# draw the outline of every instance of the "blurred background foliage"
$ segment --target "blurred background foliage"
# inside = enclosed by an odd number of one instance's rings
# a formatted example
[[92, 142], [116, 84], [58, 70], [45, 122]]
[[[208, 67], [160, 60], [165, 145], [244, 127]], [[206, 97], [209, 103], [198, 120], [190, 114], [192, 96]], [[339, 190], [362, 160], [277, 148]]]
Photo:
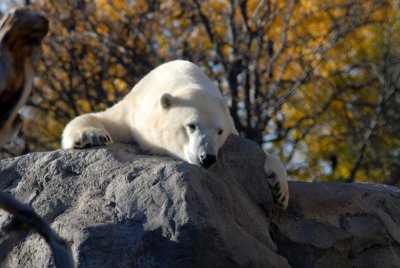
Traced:
[[[68, 121], [80, 114], [104, 109], [122, 98], [142, 76], [161, 63], [175, 59], [187, 59], [201, 66], [209, 77], [215, 80], [228, 100], [233, 118], [240, 133], [262, 145], [265, 149], [280, 156], [287, 166], [291, 178], [310, 181], [331, 180], [384, 183], [394, 185], [400, 185], [400, 18], [398, 1], [356, 0], [244, 0], [132, 1], [32, 0], [23, 2], [43, 11], [51, 21], [51, 33], [46, 37], [36, 75], [34, 93], [28, 104], [22, 111], [24, 126], [19, 136], [0, 152], [2, 159], [34, 151], [59, 149], [61, 131]], [[4, 13], [15, 1], [6, 1], [0, 7]]]

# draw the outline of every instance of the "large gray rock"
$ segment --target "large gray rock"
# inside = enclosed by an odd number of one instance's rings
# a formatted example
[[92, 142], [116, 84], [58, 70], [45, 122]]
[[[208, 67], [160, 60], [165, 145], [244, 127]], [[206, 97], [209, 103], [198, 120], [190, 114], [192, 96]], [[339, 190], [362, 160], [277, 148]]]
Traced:
[[[120, 145], [82, 150], [61, 150], [43, 153], [36, 153], [0, 162], [0, 186], [21, 201], [32, 205], [36, 212], [51, 224], [52, 228], [69, 242], [77, 265], [81, 267], [289, 267], [286, 259], [275, 253], [276, 247], [270, 237], [268, 215], [271, 211], [272, 199], [263, 171], [263, 154], [254, 143], [237, 137], [232, 137], [219, 155], [218, 164], [209, 170], [180, 161], [176, 161], [166, 157], [137, 155], [132, 145]], [[14, 249], [8, 261], [10, 267], [45, 267], [52, 263], [49, 249], [39, 236], [32, 235]], [[0, 222], [4, 222], [6, 217], [3, 211]]]
[[360, 184], [348, 184], [335, 182], [319, 183], [312, 183], [290, 182], [291, 199], [288, 210], [284, 213], [274, 213], [272, 219], [271, 234], [278, 247], [278, 253], [286, 258], [293, 267], [377, 267], [400, 267], [400, 192], [398, 188], [382, 185]]
[[[20, 200], [33, 206], [38, 213], [44, 217], [59, 234], [70, 242], [76, 264], [80, 267], [349, 267], [400, 267], [400, 191], [396, 188], [377, 185], [333, 183], [312, 183], [290, 182], [291, 199], [287, 211], [271, 210], [272, 202], [271, 194], [263, 173], [264, 155], [257, 145], [247, 140], [232, 136], [221, 151], [217, 165], [208, 170], [166, 157], [140, 155], [132, 145], [120, 145], [82, 150], [61, 150], [43, 153], [35, 153], [12, 159], [0, 161], [0, 188], [10, 192]], [[52, 266], [50, 251], [42, 238], [32, 233], [13, 250], [8, 261], [9, 267], [43, 267]], [[0, 212], [0, 228], [10, 217], [4, 212]]]

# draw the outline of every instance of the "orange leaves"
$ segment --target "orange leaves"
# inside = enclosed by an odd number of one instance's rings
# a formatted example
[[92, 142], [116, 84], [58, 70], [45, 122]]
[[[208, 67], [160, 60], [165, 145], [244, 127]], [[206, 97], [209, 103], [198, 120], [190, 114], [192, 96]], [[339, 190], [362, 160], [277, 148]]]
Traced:
[[77, 104], [80, 108], [82, 113], [85, 113], [92, 112], [91, 109], [91, 105], [89, 100], [82, 99], [78, 99], [76, 102]]
[[113, 1], [113, 4], [112, 4], [107, 0], [96, 0], [95, 2], [97, 12], [98, 10], [98, 15], [107, 17], [108, 18], [113, 19], [115, 20], [120, 18], [118, 12], [121, 11], [122, 5], [121, 1]]
[[[266, 145], [281, 151], [296, 178], [311, 179], [345, 179], [350, 173], [364, 132], [374, 111], [382, 84], [376, 77], [377, 73], [385, 69], [381, 65], [385, 34], [390, 18], [394, 13], [392, 5], [396, 1], [352, 0], [273, 0], [265, 1], [253, 0], [129, 1], [118, 0], [72, 1], [39, 1], [34, 4], [43, 8], [51, 19], [52, 31], [43, 48], [43, 58], [36, 81], [35, 105], [52, 112], [44, 115], [55, 121], [65, 121], [79, 113], [106, 108], [119, 99], [147, 72], [160, 63], [177, 58], [189, 59], [200, 65], [208, 75], [217, 80], [221, 89], [236, 107], [233, 111], [239, 130], [260, 143], [270, 138], [271, 142]], [[378, 142], [374, 141], [380, 149], [368, 147], [367, 155], [377, 163], [384, 151], [396, 146], [396, 139], [384, 136], [395, 131], [397, 122], [393, 119], [391, 132], [384, 128], [379, 129]], [[389, 50], [390, 55], [399, 55], [399, 24], [398, 19], [392, 31], [394, 41]], [[376, 169], [367, 171], [366, 167], [357, 176], [377, 176]]]
[[109, 34], [110, 30], [110, 28], [103, 22], [101, 22], [97, 24], [96, 28], [96, 32], [100, 35], [108, 36], [107, 35]]

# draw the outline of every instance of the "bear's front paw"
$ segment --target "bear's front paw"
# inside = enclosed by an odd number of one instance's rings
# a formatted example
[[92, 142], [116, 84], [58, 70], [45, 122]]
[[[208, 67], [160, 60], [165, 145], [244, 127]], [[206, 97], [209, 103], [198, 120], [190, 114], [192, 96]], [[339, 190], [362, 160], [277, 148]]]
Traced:
[[79, 149], [91, 147], [96, 146], [108, 145], [113, 143], [113, 142], [110, 135], [104, 130], [95, 128], [88, 128], [86, 129], [80, 130], [75, 133], [74, 134], [71, 141], [72, 145], [71, 147], [74, 148]]
[[272, 171], [268, 174], [267, 175], [267, 179], [273, 196], [274, 204], [281, 208], [286, 209], [288, 205], [289, 197], [288, 182], [287, 184], [286, 177], [283, 181], [282, 178], [278, 178], [276, 173]]

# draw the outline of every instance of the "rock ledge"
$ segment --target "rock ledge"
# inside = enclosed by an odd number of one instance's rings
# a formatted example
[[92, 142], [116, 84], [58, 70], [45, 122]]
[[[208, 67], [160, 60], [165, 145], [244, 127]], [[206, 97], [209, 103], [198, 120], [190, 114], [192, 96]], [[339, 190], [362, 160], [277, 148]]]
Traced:
[[[29, 204], [63, 237], [70, 243], [76, 265], [80, 267], [400, 267], [400, 191], [396, 188], [377, 185], [333, 183], [312, 183], [290, 182], [291, 198], [288, 211], [272, 210], [272, 197], [263, 173], [263, 153], [254, 142], [232, 136], [221, 150], [217, 164], [208, 170], [166, 157], [140, 155], [134, 146], [122, 144], [83, 150], [60, 150], [42, 153], [34, 153], [19, 157], [0, 161], [0, 188], [9, 192], [21, 201]], [[44, 267], [53, 266], [49, 248], [39, 236], [31, 234], [11, 252], [7, 267]], [[0, 210], [0, 228], [9, 220], [9, 215]]]

